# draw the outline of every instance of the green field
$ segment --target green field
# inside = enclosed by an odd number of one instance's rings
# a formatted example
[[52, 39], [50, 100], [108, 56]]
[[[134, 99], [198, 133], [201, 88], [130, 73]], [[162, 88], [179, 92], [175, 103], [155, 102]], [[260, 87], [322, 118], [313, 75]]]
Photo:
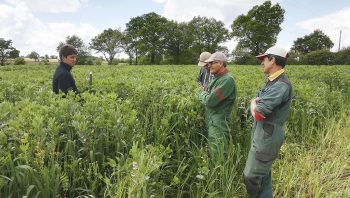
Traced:
[[[242, 180], [242, 173], [249, 146], [252, 119], [249, 113], [248, 105], [264, 82], [264, 77], [259, 66], [229, 66], [230, 73], [235, 77], [238, 89], [238, 95], [232, 116], [233, 120], [231, 137], [227, 160], [218, 161], [214, 167], [209, 167], [206, 142], [206, 132], [204, 124], [204, 110], [197, 98], [198, 87], [195, 79], [199, 68], [195, 66], [76, 66], [72, 71], [77, 83], [78, 88], [86, 90], [80, 97], [70, 94], [64, 99], [52, 93], [52, 76], [55, 66], [10, 66], [0, 67], [0, 197], [117, 197], [170, 197], [247, 197]], [[286, 70], [295, 90], [296, 96], [293, 101], [286, 127], [286, 139], [279, 156], [273, 167], [273, 177], [274, 197], [350, 197], [350, 66], [287, 66]], [[93, 71], [93, 85], [88, 85], [88, 73]]]

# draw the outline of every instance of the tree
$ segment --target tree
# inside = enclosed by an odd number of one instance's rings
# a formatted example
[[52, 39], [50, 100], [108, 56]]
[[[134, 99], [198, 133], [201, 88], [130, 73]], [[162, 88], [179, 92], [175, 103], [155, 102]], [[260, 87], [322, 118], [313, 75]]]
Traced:
[[59, 58], [55, 55], [50, 55], [50, 59], [56, 59]]
[[259, 63], [255, 57], [256, 56], [252, 56], [248, 50], [244, 49], [240, 49], [236, 50], [233, 50], [232, 53], [233, 61], [235, 64], [248, 65], [254, 65], [259, 64]]
[[335, 53], [335, 64], [337, 64], [350, 65], [350, 47], [346, 47], [348, 48], [345, 48], [341, 50], [340, 51]]
[[60, 42], [56, 50], [59, 52], [59, 49], [65, 44], [69, 44], [73, 46], [77, 49], [78, 55], [77, 53], [78, 58], [77, 59], [77, 63], [78, 65], [82, 65], [86, 62], [88, 57], [91, 56], [90, 50], [89, 50], [88, 46], [84, 43], [82, 39], [76, 35], [71, 35], [73, 36], [67, 36], [65, 42]]
[[330, 50], [323, 49], [322, 50], [318, 50], [312, 51], [307, 54], [304, 56], [302, 61], [304, 64], [317, 65], [332, 65], [334, 62], [335, 54], [329, 51]]
[[256, 55], [264, 51], [276, 43], [277, 36], [281, 29], [280, 25], [284, 19], [284, 11], [279, 4], [272, 5], [270, 1], [265, 1], [262, 5], [258, 6], [254, 6], [246, 15], [241, 15], [236, 18], [231, 26], [232, 30], [232, 34], [238, 42], [236, 50], [240, 50], [249, 51], [251, 55]]
[[9, 54], [9, 58], [14, 59], [18, 58], [20, 53], [20, 51], [16, 49], [14, 49], [10, 51]]
[[164, 50], [164, 36], [167, 31], [167, 26], [168, 20], [153, 12], [144, 15], [133, 18], [126, 24], [126, 31], [130, 34], [132, 43], [133, 41], [139, 54], [143, 54], [149, 56], [150, 60], [150, 64], [156, 64], [156, 57], [161, 57]]
[[306, 54], [312, 51], [321, 50], [330, 50], [334, 45], [334, 44], [329, 37], [322, 32], [323, 31], [316, 29], [318, 30], [314, 30], [314, 32], [301, 38], [297, 38], [297, 40], [295, 40], [293, 45], [291, 49], [293, 51], [296, 53]]
[[118, 30], [114, 30], [110, 28], [106, 30], [105, 30], [100, 34], [91, 40], [90, 47], [90, 48], [95, 50], [98, 52], [102, 53], [105, 58], [108, 62], [108, 64], [112, 64], [114, 58], [116, 54], [120, 53], [122, 48], [122, 37], [123, 37], [122, 33]]
[[228, 40], [230, 37], [228, 30], [224, 27], [224, 23], [222, 21], [218, 21], [213, 18], [202, 17], [198, 16], [199, 17], [195, 17], [189, 22], [190, 34], [195, 37], [194, 38], [193, 48], [197, 51], [197, 55], [204, 51], [206, 51], [213, 52], [223, 48], [220, 44]]
[[15, 49], [12, 45], [12, 40], [6, 40], [2, 38], [0, 38], [0, 65], [5, 65], [5, 62], [10, 58], [17, 58], [14, 56], [17, 56], [18, 58], [19, 52], [19, 51]]
[[[173, 64], [177, 64], [192, 63], [197, 60], [197, 54], [193, 54], [190, 49], [193, 43], [194, 39], [194, 38], [190, 32], [190, 29], [187, 23], [177, 23], [173, 21], [169, 21], [167, 27], [168, 31], [165, 35], [165, 44], [164, 48], [165, 50], [165, 54], [171, 57], [169, 61]], [[193, 61], [191, 60], [196, 59]]]
[[33, 51], [31, 53], [26, 56], [29, 58], [34, 59], [35, 62], [38, 61], [40, 56], [37, 52]]
[[137, 37], [138, 36], [133, 35], [129, 32], [128, 31], [124, 31], [123, 33], [122, 42], [122, 46], [124, 51], [128, 54], [129, 58], [129, 62], [130, 66], [132, 63], [132, 61], [135, 57], [135, 65], [139, 64], [138, 63], [138, 53], [136, 46], [138, 42]]

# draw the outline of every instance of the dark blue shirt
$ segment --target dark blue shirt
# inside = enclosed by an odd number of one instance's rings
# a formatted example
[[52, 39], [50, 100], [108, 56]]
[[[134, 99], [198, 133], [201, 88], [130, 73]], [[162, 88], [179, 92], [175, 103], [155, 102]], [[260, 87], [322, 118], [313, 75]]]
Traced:
[[204, 67], [201, 67], [199, 71], [198, 78], [197, 76], [197, 81], [200, 85], [205, 86], [203, 85], [208, 85], [211, 77], [210, 71]]
[[78, 90], [76, 86], [75, 81], [71, 73], [70, 72], [72, 68], [71, 66], [65, 63], [61, 62], [60, 62], [55, 71], [53, 77], [53, 92], [57, 94], [59, 93], [59, 90], [67, 94], [68, 91], [73, 91], [78, 94]]

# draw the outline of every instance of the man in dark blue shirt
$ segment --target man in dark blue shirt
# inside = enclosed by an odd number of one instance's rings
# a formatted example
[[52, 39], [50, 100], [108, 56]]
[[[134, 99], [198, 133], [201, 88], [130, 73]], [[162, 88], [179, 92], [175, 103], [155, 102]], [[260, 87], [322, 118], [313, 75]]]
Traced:
[[69, 92], [67, 91], [72, 91], [76, 93], [79, 93], [75, 83], [75, 81], [70, 71], [72, 69], [76, 62], [77, 56], [77, 51], [72, 45], [66, 44], [65, 45], [61, 47], [59, 52], [60, 62], [57, 67], [54, 73], [53, 78], [53, 92], [57, 94], [58, 94], [60, 90], [62, 92], [66, 94]]
[[208, 59], [211, 55], [211, 53], [207, 52], [202, 52], [200, 55], [199, 59], [198, 66], [200, 66], [200, 70], [197, 78], [197, 82], [202, 86], [208, 87], [209, 81], [211, 77], [211, 75], [208, 67], [208, 63], [203, 62]]

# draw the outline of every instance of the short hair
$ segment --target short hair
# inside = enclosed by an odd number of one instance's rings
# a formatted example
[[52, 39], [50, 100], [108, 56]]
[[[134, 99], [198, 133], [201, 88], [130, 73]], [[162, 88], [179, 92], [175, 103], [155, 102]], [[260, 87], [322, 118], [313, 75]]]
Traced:
[[59, 57], [62, 62], [64, 56], [65, 57], [66, 57], [70, 55], [77, 55], [77, 51], [74, 46], [73, 46], [69, 44], [65, 44], [60, 48], [59, 53]]
[[227, 67], [227, 62], [225, 60], [223, 63], [224, 68], [225, 67]]
[[285, 67], [287, 59], [283, 57], [277, 55], [269, 54], [267, 56], [270, 61], [273, 59], [271, 58], [275, 58], [275, 60], [276, 64], [282, 67], [283, 68]]

